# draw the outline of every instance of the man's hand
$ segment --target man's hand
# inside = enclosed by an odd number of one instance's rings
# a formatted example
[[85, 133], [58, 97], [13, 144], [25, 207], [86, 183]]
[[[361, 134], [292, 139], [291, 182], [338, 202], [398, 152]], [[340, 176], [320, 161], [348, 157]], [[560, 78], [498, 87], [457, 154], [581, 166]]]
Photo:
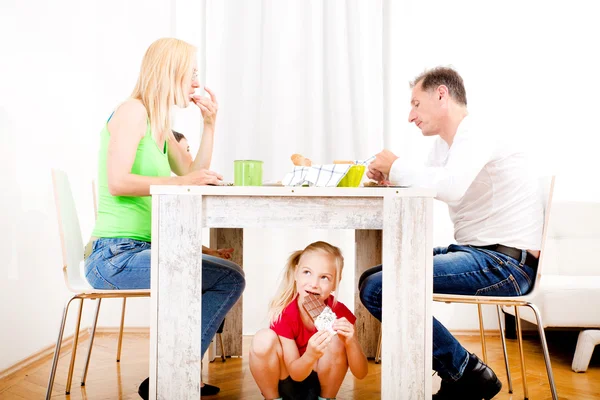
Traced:
[[391, 167], [394, 162], [398, 157], [390, 151], [385, 148], [383, 151], [377, 154], [375, 160], [369, 164], [367, 174], [369, 178], [380, 182], [386, 179], [389, 175]]
[[382, 183], [386, 178], [381, 172], [373, 168], [369, 164], [368, 168], [367, 175], [368, 178], [376, 181], [380, 184], [382, 184]]

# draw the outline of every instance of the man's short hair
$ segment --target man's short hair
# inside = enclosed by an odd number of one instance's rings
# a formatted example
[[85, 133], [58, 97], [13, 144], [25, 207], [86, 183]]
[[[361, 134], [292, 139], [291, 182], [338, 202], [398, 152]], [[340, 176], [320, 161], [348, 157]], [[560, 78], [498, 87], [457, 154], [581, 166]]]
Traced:
[[172, 130], [172, 132], [177, 142], [179, 142], [183, 139], [185, 139], [185, 136], [182, 134], [176, 131]]
[[466, 106], [467, 102], [466, 93], [462, 77], [453, 69], [448, 67], [436, 67], [423, 73], [415, 78], [410, 84], [411, 89], [415, 87], [418, 83], [422, 81], [422, 90], [427, 91], [432, 89], [436, 89], [441, 85], [445, 85], [448, 89], [451, 97], [458, 103]]

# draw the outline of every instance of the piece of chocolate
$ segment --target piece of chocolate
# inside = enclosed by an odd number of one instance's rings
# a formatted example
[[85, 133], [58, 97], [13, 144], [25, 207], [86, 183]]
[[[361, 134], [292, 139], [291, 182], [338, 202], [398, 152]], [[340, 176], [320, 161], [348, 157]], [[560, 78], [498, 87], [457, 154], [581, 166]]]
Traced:
[[320, 297], [309, 293], [305, 298], [303, 302], [303, 307], [314, 321], [321, 313], [327, 306], [320, 300]]

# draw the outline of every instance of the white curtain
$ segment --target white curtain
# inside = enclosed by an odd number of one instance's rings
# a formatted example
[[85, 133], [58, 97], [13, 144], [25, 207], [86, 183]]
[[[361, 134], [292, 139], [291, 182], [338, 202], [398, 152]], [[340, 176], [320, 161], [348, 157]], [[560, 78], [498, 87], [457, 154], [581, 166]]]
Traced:
[[[176, 2], [176, 36], [191, 39], [203, 52], [198, 58], [204, 67], [206, 85], [218, 94], [219, 110], [212, 168], [225, 176], [225, 180], [233, 181], [233, 159], [256, 159], [264, 161], [263, 181], [278, 181], [293, 167], [289, 156], [298, 152], [318, 163], [329, 163], [336, 159], [364, 159], [381, 150], [383, 143], [382, 1], [295, 1], [242, 1]], [[245, 231], [244, 265], [248, 282], [244, 297], [244, 333], [250, 334], [267, 325], [267, 303], [276, 291], [276, 282], [290, 252], [303, 247], [315, 240], [325, 240], [342, 248], [346, 261], [339, 298], [352, 309], [354, 301], [354, 231], [263, 230], [249, 229]], [[204, 30], [195, 25], [186, 26], [182, 21], [198, 21], [197, 17], [190, 17], [192, 7], [202, 15]]]
[[223, 173], [227, 179], [233, 179], [233, 159], [259, 159], [264, 161], [264, 179], [278, 181], [291, 168], [290, 155], [298, 152], [318, 163], [326, 163], [336, 159], [368, 158], [383, 146], [382, 111], [381, 1], [271, 1], [242, 1], [206, 2], [206, 84], [218, 90], [220, 106], [214, 168]]

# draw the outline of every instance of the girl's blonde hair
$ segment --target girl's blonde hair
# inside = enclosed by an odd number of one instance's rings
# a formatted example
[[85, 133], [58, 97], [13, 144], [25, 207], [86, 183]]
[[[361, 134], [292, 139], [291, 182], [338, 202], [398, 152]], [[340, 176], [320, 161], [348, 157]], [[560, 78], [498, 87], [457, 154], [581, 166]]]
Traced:
[[152, 43], [145, 53], [136, 85], [130, 98], [140, 100], [145, 107], [147, 111], [154, 139], [159, 143], [167, 136], [171, 136], [171, 117], [170, 112], [172, 106], [187, 107], [189, 103], [189, 94], [183, 93], [182, 87], [184, 81], [191, 78], [193, 64], [196, 58], [196, 48], [187, 42], [173, 38], [162, 38]]
[[311, 252], [321, 252], [329, 255], [333, 257], [336, 270], [335, 279], [335, 284], [334, 288], [337, 289], [340, 281], [344, 263], [344, 259], [339, 248], [325, 242], [317, 241], [309, 245], [303, 250], [296, 251], [288, 258], [278, 290], [275, 296], [270, 303], [269, 308], [269, 318], [271, 323], [276, 322], [280, 317], [283, 311], [294, 299], [297, 293], [297, 289], [295, 279], [295, 272], [301, 257], [306, 253]]

